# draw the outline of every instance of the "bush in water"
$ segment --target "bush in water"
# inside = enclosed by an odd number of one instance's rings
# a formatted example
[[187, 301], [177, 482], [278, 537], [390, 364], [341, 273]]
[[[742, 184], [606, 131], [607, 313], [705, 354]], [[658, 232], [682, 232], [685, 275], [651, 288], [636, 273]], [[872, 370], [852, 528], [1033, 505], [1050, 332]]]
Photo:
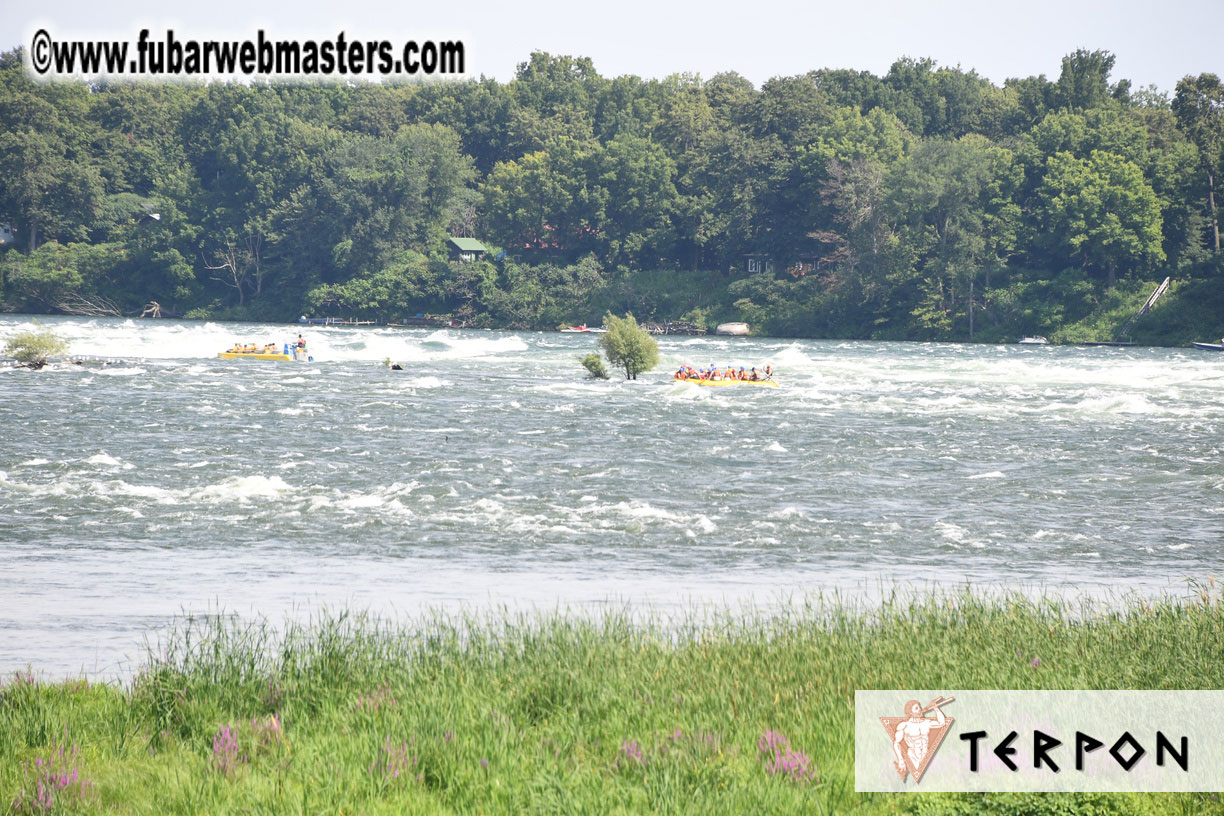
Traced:
[[26, 331], [13, 335], [7, 342], [4, 348], [4, 354], [13, 358], [23, 365], [35, 369], [41, 369], [50, 357], [61, 355], [67, 351], [69, 344], [50, 331], [44, 329], [40, 331]]
[[599, 344], [612, 365], [624, 369], [627, 379], [636, 379], [637, 374], [650, 370], [658, 363], [658, 344], [650, 334], [639, 327], [632, 314], [628, 314], [623, 318], [617, 318], [609, 312], [603, 320], [607, 332], [600, 337]]
[[603, 363], [599, 355], [593, 351], [578, 359], [588, 372], [591, 378], [602, 379], [609, 379], [609, 376]]

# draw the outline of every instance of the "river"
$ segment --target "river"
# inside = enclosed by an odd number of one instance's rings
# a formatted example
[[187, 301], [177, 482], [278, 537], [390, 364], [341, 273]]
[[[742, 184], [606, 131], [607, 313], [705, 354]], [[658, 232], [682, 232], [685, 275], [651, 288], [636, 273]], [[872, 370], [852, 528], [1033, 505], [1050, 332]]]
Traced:
[[[633, 382], [587, 380], [577, 358], [596, 346], [592, 335], [45, 317], [41, 322], [71, 342], [72, 355], [123, 360], [113, 365], [0, 370], [0, 672], [32, 667], [52, 675], [124, 676], [143, 655], [142, 646], [180, 613], [224, 610], [276, 619], [340, 607], [411, 616], [428, 610], [587, 609], [613, 604], [653, 610], [785, 603], [819, 594], [866, 602], [898, 587], [985, 588], [1080, 595], [1184, 595], [1224, 565], [1223, 354], [1185, 350], [662, 337], [659, 367]], [[774, 365], [781, 388], [707, 388], [671, 381], [670, 371], [682, 365]], [[236, 341], [285, 343], [302, 332], [314, 360], [306, 363], [219, 360], [215, 354]], [[33, 325], [30, 317], [0, 315], [0, 340]]]

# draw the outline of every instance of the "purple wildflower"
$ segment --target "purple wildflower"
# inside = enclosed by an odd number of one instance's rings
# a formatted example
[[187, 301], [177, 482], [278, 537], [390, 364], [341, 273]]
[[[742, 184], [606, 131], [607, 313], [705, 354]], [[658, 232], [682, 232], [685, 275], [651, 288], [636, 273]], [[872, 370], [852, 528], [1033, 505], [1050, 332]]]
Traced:
[[236, 729], [227, 724], [216, 732], [213, 739], [213, 765], [215, 769], [226, 775], [233, 773], [239, 766], [247, 761], [249, 757], [241, 752], [241, 747]]
[[267, 747], [282, 743], [284, 738], [282, 725], [278, 715], [274, 714], [264, 718], [252, 718], [251, 723], [251, 730], [258, 747]]
[[357, 708], [376, 712], [384, 707], [391, 708], [397, 708], [397, 700], [392, 694], [389, 681], [367, 695], [359, 695], [356, 703]]
[[269, 680], [267, 690], [264, 696], [264, 705], [268, 708], [275, 712], [280, 710], [284, 695], [281, 689], [277, 686], [273, 680]]
[[1035, 669], [1041, 666], [1041, 661], [1039, 657], [1033, 657], [1030, 662], [1030, 666]]
[[646, 766], [647, 760], [637, 740], [623, 740], [620, 750], [623, 759], [627, 765]]
[[758, 754], [765, 754], [767, 753], [772, 754], [788, 747], [789, 743], [785, 736], [777, 732], [771, 730], [767, 730], [758, 741]]
[[792, 749], [787, 738], [781, 733], [767, 730], [758, 741], [758, 761], [762, 763], [771, 776], [781, 776], [797, 784], [807, 783], [814, 779], [816, 774], [815, 765], [805, 752]]
[[62, 805], [71, 806], [71, 802], [88, 800], [94, 793], [92, 781], [82, 777], [76, 763], [79, 751], [76, 747], [55, 746], [49, 758], [37, 757], [26, 766], [23, 789], [12, 803], [12, 812], [18, 814], [40, 814], [52, 812]]
[[[387, 781], [396, 781], [402, 778], [406, 780], [412, 779], [409, 769], [416, 769], [419, 763], [419, 757], [411, 753], [409, 742], [403, 741], [397, 746], [387, 736], [381, 750], [381, 757], [371, 765], [369, 772], [373, 775], [378, 775]], [[423, 780], [423, 774], [417, 773], [415, 779], [419, 782]]]

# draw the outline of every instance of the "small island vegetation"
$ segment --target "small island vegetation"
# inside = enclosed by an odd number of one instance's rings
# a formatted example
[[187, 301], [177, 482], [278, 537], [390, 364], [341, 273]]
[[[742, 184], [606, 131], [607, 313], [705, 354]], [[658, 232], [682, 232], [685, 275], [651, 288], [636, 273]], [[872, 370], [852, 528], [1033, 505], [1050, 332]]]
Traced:
[[610, 365], [624, 370], [626, 379], [636, 380], [638, 374], [651, 370], [658, 362], [658, 343], [646, 330], [640, 328], [632, 314], [627, 314], [623, 319], [609, 313], [604, 318], [605, 333], [600, 336], [599, 346], [606, 356]]
[[15, 359], [21, 366], [34, 369], [42, 369], [51, 358], [65, 354], [69, 347], [68, 342], [60, 338], [49, 330], [40, 327], [34, 330], [18, 332], [7, 340], [3, 350], [3, 355]]
[[608, 380], [609, 376], [603, 362], [598, 353], [591, 352], [579, 358], [579, 359], [584, 368], [588, 371], [588, 376], [593, 379], [597, 379]]

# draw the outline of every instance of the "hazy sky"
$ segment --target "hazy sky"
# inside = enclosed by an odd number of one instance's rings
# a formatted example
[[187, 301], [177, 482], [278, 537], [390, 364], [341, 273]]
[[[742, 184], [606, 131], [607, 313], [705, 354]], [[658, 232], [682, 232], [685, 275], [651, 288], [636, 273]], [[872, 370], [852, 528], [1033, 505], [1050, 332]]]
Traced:
[[685, 71], [707, 78], [721, 71], [737, 71], [758, 86], [772, 76], [800, 74], [821, 67], [864, 69], [880, 75], [900, 56], [930, 57], [940, 65], [972, 69], [999, 85], [1008, 77], [1043, 74], [1057, 80], [1062, 57], [1078, 48], [1111, 50], [1117, 57], [1112, 80], [1129, 78], [1137, 88], [1153, 84], [1170, 93], [1181, 76], [1206, 72], [1224, 74], [1224, 0], [1168, 0], [1158, 3], [1133, 0], [1032, 0], [1026, 3], [991, 0], [844, 0], [807, 3], [755, 0], [674, 3], [661, 0], [620, 0], [586, 7], [568, 0], [436, 3], [377, 1], [315, 3], [289, 0], [256, 3], [226, 0], [179, 5], [149, 0], [44, 0], [7, 8], [0, 17], [0, 48], [7, 50], [26, 42], [37, 28], [45, 26], [55, 39], [134, 39], [142, 26], [156, 34], [172, 27], [180, 37], [245, 39], [262, 26], [271, 37], [330, 39], [341, 29], [362, 39], [461, 38], [465, 43], [468, 73], [508, 80], [533, 50], [590, 57], [603, 77], [631, 74], [652, 78]]

